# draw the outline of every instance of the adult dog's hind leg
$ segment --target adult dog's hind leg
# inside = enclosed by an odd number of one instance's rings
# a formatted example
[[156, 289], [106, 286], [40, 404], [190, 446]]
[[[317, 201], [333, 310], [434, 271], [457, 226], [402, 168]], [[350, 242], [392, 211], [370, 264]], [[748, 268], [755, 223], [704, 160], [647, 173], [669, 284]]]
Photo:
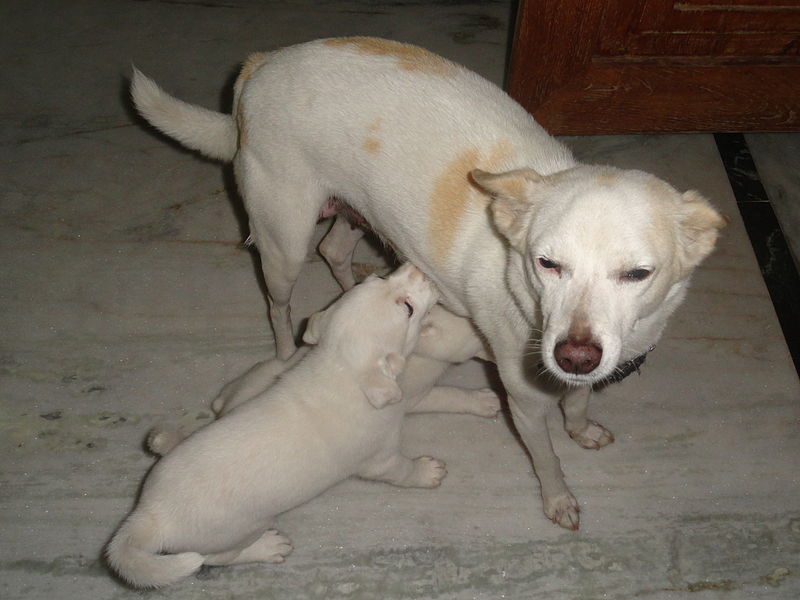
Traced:
[[352, 270], [352, 259], [355, 248], [358, 242], [364, 236], [364, 231], [359, 227], [354, 227], [344, 215], [337, 215], [331, 228], [319, 245], [319, 251], [330, 267], [335, 278], [342, 288], [346, 291], [355, 286], [356, 282]]
[[613, 442], [614, 438], [613, 434], [601, 425], [587, 418], [587, 411], [588, 403], [591, 393], [591, 385], [577, 388], [572, 388], [566, 391], [562, 399], [562, 406], [564, 414], [565, 428], [571, 438], [584, 448], [597, 450]]
[[250, 220], [251, 238], [259, 250], [269, 303], [269, 314], [274, 331], [278, 358], [286, 360], [293, 354], [296, 348], [290, 313], [290, 303], [293, 287], [306, 259], [319, 211], [327, 196], [311, 178], [299, 173], [292, 173], [292, 180], [288, 182], [283, 174], [274, 176], [256, 168], [247, 168], [243, 176], [239, 176], [239, 187], [244, 198]]

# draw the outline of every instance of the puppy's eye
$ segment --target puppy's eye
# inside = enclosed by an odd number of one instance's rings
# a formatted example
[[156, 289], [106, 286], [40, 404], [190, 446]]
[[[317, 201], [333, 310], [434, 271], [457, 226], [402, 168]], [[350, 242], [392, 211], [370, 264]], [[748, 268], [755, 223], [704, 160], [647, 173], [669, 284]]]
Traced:
[[406, 308], [408, 318], [412, 317], [414, 313], [414, 307], [408, 299], [402, 298], [404, 299], [398, 299], [397, 302], [398, 305], [402, 305]]
[[642, 281], [646, 279], [651, 275], [652, 271], [642, 268], [637, 268], [624, 272], [620, 277], [621, 280], [627, 282], [637, 282]]
[[561, 266], [560, 264], [545, 257], [539, 257], [537, 260], [538, 264], [544, 269], [553, 271], [559, 274], [561, 273]]

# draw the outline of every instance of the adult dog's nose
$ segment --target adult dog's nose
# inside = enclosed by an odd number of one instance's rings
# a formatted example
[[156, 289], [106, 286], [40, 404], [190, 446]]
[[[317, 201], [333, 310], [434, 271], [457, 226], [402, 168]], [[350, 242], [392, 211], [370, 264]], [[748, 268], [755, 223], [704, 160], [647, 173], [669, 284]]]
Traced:
[[563, 371], [572, 374], [585, 374], [594, 370], [600, 362], [602, 357], [602, 351], [601, 347], [593, 343], [588, 343], [571, 339], [567, 339], [556, 344], [554, 351], [554, 355], [556, 362]]

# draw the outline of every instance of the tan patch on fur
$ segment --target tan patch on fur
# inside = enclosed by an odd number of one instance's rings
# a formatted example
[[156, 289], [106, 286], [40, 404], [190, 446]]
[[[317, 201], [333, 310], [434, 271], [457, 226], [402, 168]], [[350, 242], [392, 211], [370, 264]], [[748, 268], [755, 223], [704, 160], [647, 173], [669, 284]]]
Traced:
[[439, 261], [444, 261], [451, 249], [461, 221], [470, 204], [479, 209], [486, 208], [490, 199], [475, 187], [470, 180], [469, 172], [477, 168], [489, 171], [504, 170], [514, 154], [513, 146], [505, 140], [496, 144], [491, 150], [488, 156], [483, 155], [478, 148], [471, 148], [464, 151], [448, 164], [435, 181], [429, 202], [429, 225], [428, 229], [429, 243], [434, 257]]
[[596, 178], [596, 184], [603, 186], [612, 187], [618, 183], [619, 179], [618, 175], [615, 173], [600, 173]]
[[[380, 139], [374, 135], [366, 137], [361, 147], [370, 154], [376, 154], [380, 151], [381, 145]], [[380, 131], [382, 123], [382, 117], [378, 117], [371, 123], [367, 126], [367, 130], [372, 134], [376, 134]]]
[[244, 84], [260, 66], [262, 66], [266, 60], [268, 53], [264, 52], [257, 52], [249, 55], [243, 63], [238, 77], [240, 84]]
[[363, 149], [367, 152], [371, 154], [378, 154], [380, 150], [381, 145], [380, 141], [376, 138], [372, 137], [367, 137], [364, 141], [362, 145]]
[[457, 70], [457, 65], [431, 52], [417, 46], [383, 39], [367, 37], [342, 37], [325, 40], [326, 45], [334, 47], [352, 47], [362, 54], [393, 57], [397, 58], [399, 67], [404, 70], [411, 71], [416, 71], [428, 74], [442, 76], [453, 76]]
[[240, 105], [236, 113], [236, 120], [238, 132], [238, 147], [240, 150], [246, 145], [247, 141], [247, 129], [245, 125], [245, 120], [244, 116], [243, 111]]
[[646, 193], [660, 199], [669, 198], [672, 194], [676, 193], [674, 189], [665, 182], [653, 177], [652, 178], [648, 178], [645, 184], [645, 189]]
[[241, 103], [241, 92], [244, 85], [252, 76], [266, 61], [270, 53], [264, 52], [257, 52], [249, 55], [242, 64], [242, 67], [234, 85], [234, 91], [237, 104], [235, 108], [235, 116], [238, 132], [238, 148], [241, 150], [247, 143], [247, 129]]

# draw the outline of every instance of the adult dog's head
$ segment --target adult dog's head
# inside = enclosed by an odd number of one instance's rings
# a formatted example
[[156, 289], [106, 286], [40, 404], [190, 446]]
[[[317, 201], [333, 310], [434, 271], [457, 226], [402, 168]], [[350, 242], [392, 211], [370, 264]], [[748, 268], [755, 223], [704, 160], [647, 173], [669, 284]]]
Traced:
[[687, 281], [695, 267], [711, 252], [725, 221], [698, 192], [680, 193], [662, 180], [643, 172], [604, 167], [581, 166], [545, 177], [526, 169], [494, 174], [473, 170], [472, 179], [493, 196], [490, 208], [497, 230], [506, 237], [524, 274], [525, 292], [538, 299], [542, 325], [541, 349], [545, 368], [563, 382], [574, 385], [594, 384], [612, 375], [619, 365], [645, 352], [659, 338], [667, 318], [684, 298]]

